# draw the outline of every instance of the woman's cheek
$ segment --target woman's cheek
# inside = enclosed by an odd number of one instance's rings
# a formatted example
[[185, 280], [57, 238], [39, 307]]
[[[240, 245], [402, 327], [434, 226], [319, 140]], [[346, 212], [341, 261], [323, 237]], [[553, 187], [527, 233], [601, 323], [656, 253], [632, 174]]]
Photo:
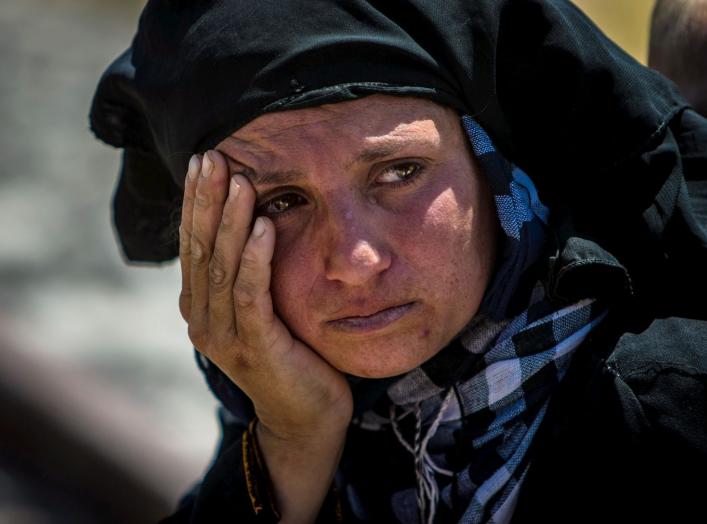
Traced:
[[468, 233], [472, 226], [474, 214], [472, 209], [468, 202], [460, 201], [459, 196], [451, 188], [440, 192], [437, 196], [424, 211], [424, 214], [420, 220], [421, 224], [421, 233], [426, 234], [431, 241], [437, 243], [447, 242], [463, 234]]
[[275, 311], [290, 328], [300, 325], [304, 319], [302, 314], [308, 310], [306, 306], [309, 292], [313, 287], [316, 276], [313, 270], [316, 265], [316, 251], [313, 247], [307, 248], [308, 244], [307, 240], [289, 231], [279, 231], [272, 260], [271, 291]]
[[280, 315], [287, 314], [289, 309], [287, 299], [292, 293], [290, 281], [293, 269], [293, 236], [277, 228], [277, 233], [275, 247], [271, 264], [271, 285], [270, 287], [275, 311]]

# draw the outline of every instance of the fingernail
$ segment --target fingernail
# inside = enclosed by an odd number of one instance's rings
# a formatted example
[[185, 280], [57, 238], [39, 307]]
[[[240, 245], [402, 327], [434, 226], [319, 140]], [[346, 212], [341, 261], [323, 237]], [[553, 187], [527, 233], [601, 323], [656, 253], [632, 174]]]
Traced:
[[213, 169], [214, 164], [210, 156], [209, 152], [205, 152], [202, 163], [202, 176], [206, 178], [210, 175]]
[[198, 155], [194, 154], [190, 159], [188, 167], [187, 176], [192, 179], [196, 177], [200, 167], [200, 163]]
[[265, 230], [265, 225], [264, 220], [260, 217], [258, 217], [255, 222], [253, 228], [253, 233], [256, 238], [260, 237], [264, 234]]
[[235, 178], [236, 177], [231, 177], [230, 183], [229, 198], [229, 199], [234, 200], [236, 199], [238, 195], [240, 190], [240, 186], [237, 182]]

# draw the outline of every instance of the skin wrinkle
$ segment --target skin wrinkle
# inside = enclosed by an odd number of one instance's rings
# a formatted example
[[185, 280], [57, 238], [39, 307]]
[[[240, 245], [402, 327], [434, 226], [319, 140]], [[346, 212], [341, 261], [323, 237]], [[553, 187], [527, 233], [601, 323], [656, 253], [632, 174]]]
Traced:
[[[284, 113], [274, 113], [285, 120], [282, 128], [273, 132], [272, 127], [265, 123], [258, 123], [261, 119], [266, 121], [274, 114], [266, 114], [252, 122], [245, 127], [253, 127], [249, 131], [249, 135], [255, 136], [264, 135], [265, 143], [254, 143], [246, 138], [237, 137], [235, 134], [228, 137], [221, 142], [221, 146], [227, 151], [230, 147], [241, 148], [241, 154], [263, 155], [272, 154], [279, 150], [271, 144], [288, 132], [311, 125], [319, 124], [331, 121], [337, 128], [342, 124], [337, 119], [342, 116], [336, 113], [346, 114], [334, 106], [320, 106], [318, 109], [325, 113], [331, 113], [329, 118], [310, 119], [309, 123], [301, 123], [299, 118], [290, 115], [291, 111]], [[402, 141], [412, 146], [416, 136], [422, 129], [423, 124], [412, 120], [402, 122], [388, 134], [383, 136], [371, 136], [367, 140], [373, 147], [362, 152], [346, 164], [347, 169], [360, 162], [368, 162], [396, 151]], [[252, 166], [244, 166], [252, 170]], [[237, 161], [229, 156], [231, 160]]]
[[[495, 259], [495, 231], [497, 224], [490, 193], [471, 153], [456, 112], [425, 100], [375, 95], [363, 99], [314, 108], [266, 114], [245, 126], [217, 146], [229, 159], [230, 167], [244, 165], [258, 173], [297, 172], [302, 179], [289, 180], [295, 191], [306, 199], [304, 204], [275, 219], [276, 239], [271, 288], [275, 310], [297, 338], [303, 340], [339, 370], [359, 376], [382, 377], [409, 371], [435, 354], [465, 326], [477, 310]], [[341, 332], [331, 321], [343, 317], [369, 315], [410, 302], [414, 306], [402, 317], [378, 331], [358, 333]], [[392, 184], [396, 176], [379, 179], [382, 170], [414, 161], [425, 168], [414, 172], [411, 184]], [[254, 177], [258, 197], [292, 191], [258, 184], [263, 178]]]
[[[372, 146], [363, 150], [354, 158], [346, 163], [346, 171], [352, 168], [357, 164], [374, 162], [395, 154], [404, 149], [412, 149], [416, 144], [414, 136], [407, 138], [411, 131], [413, 134], [415, 130], [406, 130], [393, 138], [389, 137], [373, 137], [367, 141], [373, 142]], [[306, 178], [305, 174], [296, 170], [257, 171], [242, 161], [237, 160], [226, 154], [232, 173], [245, 174], [255, 185], [282, 185], [293, 183], [302, 178]], [[274, 149], [268, 148], [262, 148], [256, 154], [270, 154]], [[234, 140], [234, 142], [241, 142], [247, 151], [249, 145], [246, 141]]]

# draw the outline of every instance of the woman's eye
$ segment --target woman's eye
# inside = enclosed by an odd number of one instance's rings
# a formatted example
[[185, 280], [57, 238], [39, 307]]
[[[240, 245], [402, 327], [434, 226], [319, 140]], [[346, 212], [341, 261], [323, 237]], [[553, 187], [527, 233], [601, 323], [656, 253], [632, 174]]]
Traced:
[[305, 204], [305, 199], [301, 196], [295, 193], [286, 193], [275, 197], [265, 202], [259, 207], [262, 212], [269, 215], [278, 215], [286, 212], [299, 205]]
[[376, 180], [379, 183], [402, 183], [413, 180], [422, 169], [421, 165], [413, 162], [409, 162], [388, 167], [383, 170]]

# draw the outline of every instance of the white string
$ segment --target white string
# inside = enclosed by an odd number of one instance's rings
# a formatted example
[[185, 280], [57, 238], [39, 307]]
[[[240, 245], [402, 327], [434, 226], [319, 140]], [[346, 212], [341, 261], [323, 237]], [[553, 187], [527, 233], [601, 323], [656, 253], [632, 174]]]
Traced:
[[453, 389], [449, 389], [432, 423], [423, 437], [421, 437], [422, 427], [421, 402], [417, 403], [413, 412], [415, 416], [415, 433], [413, 447], [403, 437], [399, 427], [398, 422], [406, 413], [398, 419], [395, 415], [396, 406], [392, 405], [390, 409], [390, 420], [393, 431], [401, 445], [414, 456], [417, 484], [417, 502], [422, 522], [429, 524], [434, 522], [439, 495], [439, 489], [435, 477], [435, 472], [442, 475], [452, 477], [454, 473], [437, 465], [428, 453], [427, 446], [439, 427], [443, 416], [453, 396]]

